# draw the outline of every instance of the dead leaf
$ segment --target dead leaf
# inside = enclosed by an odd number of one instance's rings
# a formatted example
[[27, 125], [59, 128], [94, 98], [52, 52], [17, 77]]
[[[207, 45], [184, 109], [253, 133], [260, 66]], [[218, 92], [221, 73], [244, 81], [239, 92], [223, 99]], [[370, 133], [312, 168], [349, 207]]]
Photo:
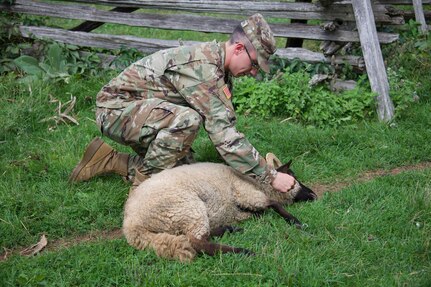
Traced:
[[10, 250], [4, 247], [3, 246], [4, 252], [0, 257], [0, 261], [3, 261], [7, 259], [11, 252], [10, 251]]
[[42, 235], [41, 238], [38, 243], [27, 248], [21, 251], [20, 254], [24, 256], [31, 256], [35, 255], [39, 253], [45, 248], [48, 243], [47, 239], [45, 235]]
[[58, 99], [54, 98], [50, 93], [49, 95], [49, 99], [50, 97], [49, 103], [57, 103], [58, 101]]

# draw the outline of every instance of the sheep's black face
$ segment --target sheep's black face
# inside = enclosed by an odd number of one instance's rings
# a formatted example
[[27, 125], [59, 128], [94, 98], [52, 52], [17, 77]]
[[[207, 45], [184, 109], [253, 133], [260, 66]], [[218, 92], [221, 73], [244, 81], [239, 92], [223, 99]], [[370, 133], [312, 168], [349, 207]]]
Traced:
[[276, 170], [283, 173], [286, 173], [294, 177], [301, 187], [301, 188], [296, 195], [294, 199], [294, 202], [307, 201], [315, 200], [317, 199], [317, 195], [309, 188], [301, 183], [296, 177], [290, 167], [292, 161], [287, 162], [289, 163], [283, 165]]
[[297, 193], [294, 199], [294, 202], [307, 201], [317, 200], [317, 195], [309, 188], [304, 185], [300, 182], [298, 181], [301, 187], [300, 191]]

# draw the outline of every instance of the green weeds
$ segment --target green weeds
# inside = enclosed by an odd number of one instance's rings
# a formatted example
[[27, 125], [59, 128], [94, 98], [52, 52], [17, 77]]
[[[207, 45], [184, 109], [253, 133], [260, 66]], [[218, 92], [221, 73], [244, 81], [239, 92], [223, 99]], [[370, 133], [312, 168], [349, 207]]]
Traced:
[[310, 87], [308, 82], [312, 79], [308, 73], [301, 71], [293, 73], [289, 68], [270, 80], [259, 82], [252, 78], [245, 78], [236, 80], [235, 93], [233, 100], [239, 113], [254, 114], [265, 117], [277, 115], [286, 117], [297, 122], [319, 126], [331, 125], [336, 126], [369, 118], [375, 115], [374, 98], [374, 94], [370, 92], [368, 87], [361, 82], [354, 90], [348, 91], [338, 94], [331, 92], [326, 86]]
[[26, 55], [22, 55], [14, 60], [13, 62], [22, 72], [23, 70], [25, 76], [20, 79], [21, 82], [29, 83], [35, 80], [40, 79], [53, 82], [60, 81], [68, 83], [71, 76], [81, 75], [84, 74], [87, 76], [94, 76], [97, 72], [97, 70], [100, 60], [98, 56], [91, 53], [84, 55], [80, 54], [77, 46], [69, 45], [54, 42], [42, 47], [43, 47], [42, 55], [41, 59]]

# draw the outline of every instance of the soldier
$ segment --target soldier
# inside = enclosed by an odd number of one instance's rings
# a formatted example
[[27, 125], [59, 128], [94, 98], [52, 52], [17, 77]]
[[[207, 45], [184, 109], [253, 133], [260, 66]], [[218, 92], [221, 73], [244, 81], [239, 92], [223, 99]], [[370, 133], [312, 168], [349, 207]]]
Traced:
[[227, 42], [219, 43], [215, 41], [191, 46], [185, 46], [159, 51], [134, 63], [103, 87], [97, 96], [96, 103], [97, 107], [96, 118], [102, 134], [121, 144], [129, 146], [137, 153], [133, 155], [117, 152], [99, 138], [95, 138], [88, 146], [82, 159], [75, 168], [70, 177], [71, 182], [85, 181], [97, 175], [112, 172], [123, 176], [136, 185], [152, 174], [190, 161], [192, 144], [202, 123], [215, 147], [226, 163], [240, 172], [251, 176], [263, 183], [271, 184], [277, 191], [286, 192], [293, 186], [294, 180], [291, 176], [277, 172], [269, 166], [247, 139], [235, 127], [236, 119], [231, 100], [232, 78], [247, 75], [256, 76], [259, 69], [269, 73], [269, 58], [276, 50], [274, 35], [261, 14], [255, 14], [237, 26]]

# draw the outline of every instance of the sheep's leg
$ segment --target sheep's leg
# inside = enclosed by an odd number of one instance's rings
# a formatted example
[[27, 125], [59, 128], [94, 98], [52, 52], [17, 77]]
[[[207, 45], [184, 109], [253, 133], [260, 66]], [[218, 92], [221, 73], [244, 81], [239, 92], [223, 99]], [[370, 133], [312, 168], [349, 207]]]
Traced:
[[285, 219], [289, 224], [293, 225], [293, 224], [298, 228], [302, 228], [302, 223], [295, 217], [285, 210], [281, 204], [275, 201], [270, 201], [268, 207], [271, 208]]
[[212, 256], [216, 255], [218, 252], [225, 253], [241, 253], [247, 255], [255, 255], [253, 252], [247, 249], [234, 247], [229, 246], [211, 242], [206, 238], [199, 239], [189, 236], [189, 240], [193, 248], [198, 252], [199, 252]]
[[243, 229], [239, 227], [226, 225], [227, 226], [221, 226], [211, 230], [210, 236], [213, 237], [220, 237], [224, 235], [227, 232], [231, 233], [243, 231]]

